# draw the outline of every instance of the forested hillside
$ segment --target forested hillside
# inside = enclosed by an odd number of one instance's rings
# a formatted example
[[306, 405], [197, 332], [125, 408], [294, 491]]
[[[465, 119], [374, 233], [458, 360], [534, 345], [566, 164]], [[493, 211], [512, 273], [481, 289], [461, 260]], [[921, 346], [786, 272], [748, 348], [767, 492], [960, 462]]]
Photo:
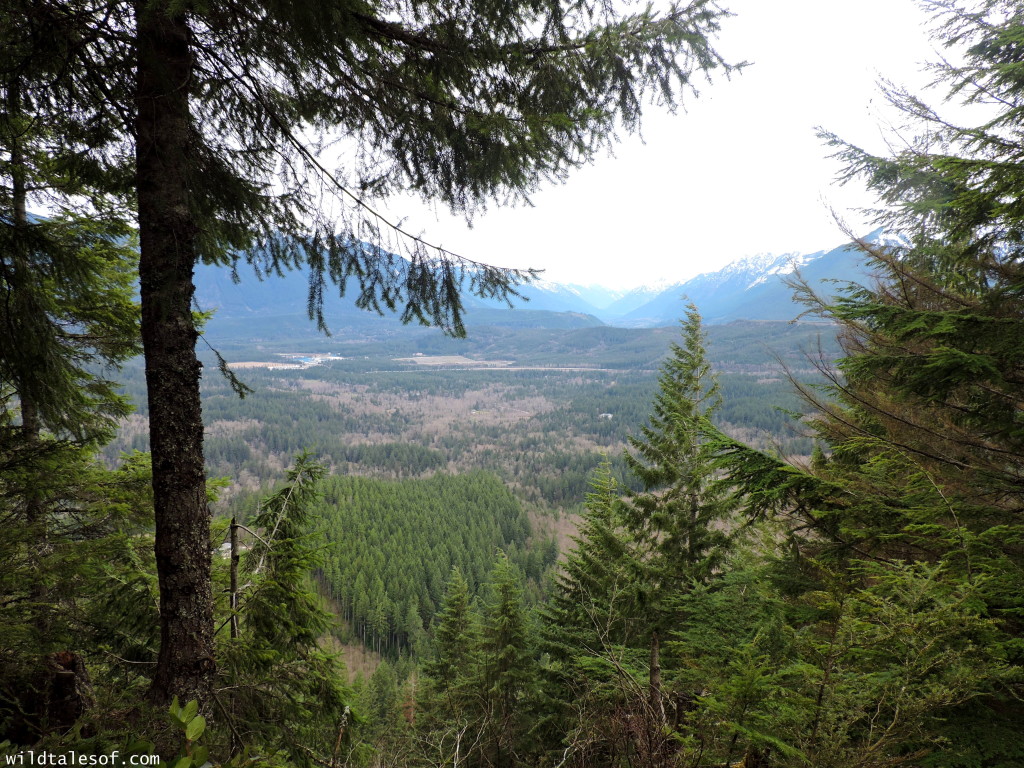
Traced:
[[555, 540], [529, 541], [530, 525], [518, 502], [497, 478], [480, 472], [456, 476], [436, 475], [424, 481], [395, 483], [354, 477], [335, 477], [325, 484], [322, 502], [316, 510], [324, 540], [323, 581], [351, 632], [375, 651], [390, 654], [424, 650], [427, 628], [438, 611], [451, 570], [458, 569], [474, 593], [486, 579], [496, 551], [505, 551], [537, 589], [540, 577], [555, 561], [559, 552]]

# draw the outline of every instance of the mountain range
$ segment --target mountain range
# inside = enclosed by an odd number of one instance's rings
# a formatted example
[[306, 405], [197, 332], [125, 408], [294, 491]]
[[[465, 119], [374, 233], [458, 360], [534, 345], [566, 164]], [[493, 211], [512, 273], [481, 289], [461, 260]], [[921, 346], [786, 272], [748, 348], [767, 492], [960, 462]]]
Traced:
[[[865, 281], [867, 274], [862, 252], [852, 243], [808, 254], [766, 254], [740, 259], [717, 271], [704, 273], [679, 283], [647, 286], [623, 292], [600, 286], [558, 283], [540, 280], [519, 288], [525, 300], [510, 310], [504, 303], [466, 295], [467, 326], [491, 326], [573, 328], [604, 325], [639, 328], [674, 325], [683, 312], [684, 302], [694, 302], [707, 325], [722, 324], [738, 320], [787, 321], [796, 318], [805, 308], [795, 302], [789, 281], [797, 274], [815, 291], [831, 296], [845, 283]], [[197, 302], [201, 309], [217, 309], [207, 334], [240, 338], [246, 335], [309, 334], [315, 330], [305, 314], [308, 297], [307, 277], [301, 270], [259, 279], [240, 264], [238, 281], [223, 267], [199, 265], [196, 270]], [[343, 300], [330, 288], [325, 290], [324, 312], [329, 328], [349, 332], [369, 329], [371, 322], [378, 333], [401, 327], [395, 318], [383, 318], [355, 307], [351, 290]], [[879, 228], [864, 238], [869, 242], [889, 242], [887, 235]]]

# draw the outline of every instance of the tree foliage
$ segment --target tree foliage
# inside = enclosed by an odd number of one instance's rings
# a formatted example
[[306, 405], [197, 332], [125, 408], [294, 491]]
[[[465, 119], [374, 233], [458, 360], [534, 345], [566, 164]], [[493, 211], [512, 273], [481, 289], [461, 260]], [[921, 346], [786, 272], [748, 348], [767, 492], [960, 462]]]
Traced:
[[[548, 696], [557, 703], [544, 729], [549, 749], [562, 747], [575, 764], [622, 764], [631, 759], [644, 766], [668, 766], [681, 759], [680, 744], [693, 734], [685, 721], [696, 697], [709, 683], [699, 675], [686, 679], [672, 657], [665, 657], [666, 643], [689, 630], [691, 623], [708, 620], [684, 608], [688, 594], [718, 581], [729, 551], [729, 505], [712, 472], [712, 456], [706, 436], [710, 417], [719, 403], [718, 389], [706, 357], [699, 314], [691, 305], [681, 329], [682, 343], [673, 343], [662, 369], [648, 424], [631, 441], [627, 463], [642, 488], [622, 499], [606, 464], [596, 476], [575, 548], [570, 553], [546, 618], [545, 638], [551, 657]], [[688, 649], [697, 655], [706, 648]]]
[[647, 609], [653, 613], [664, 596], [687, 589], [691, 583], [705, 582], [714, 574], [727, 550], [728, 538], [722, 526], [728, 511], [718, 485], [714, 483], [709, 452], [702, 427], [720, 406], [720, 392], [704, 349], [705, 338], [697, 308], [690, 304], [681, 330], [682, 344], [674, 342], [662, 367], [648, 425], [641, 428], [640, 437], [630, 438], [629, 468], [643, 486], [630, 500], [630, 523], [645, 548], [644, 579], [651, 587]]
[[[649, 96], [674, 106], [695, 73], [725, 66], [708, 41], [723, 13], [712, 3], [700, 0], [656, 14], [650, 9], [623, 15], [604, 3], [418, 3], [376, 7], [344, 0], [311, 4], [234, 2], [213, 5], [170, 2], [114, 2], [98, 13], [89, 3], [64, 1], [5, 5], [5, 31], [17, 16], [19, 31], [5, 32], [4, 94], [21, 94], [45, 116], [67, 115], [75, 138], [91, 126], [98, 134], [83, 141], [84, 154], [104, 173], [91, 181], [99, 195], [130, 200], [138, 213], [142, 342], [147, 364], [162, 625], [161, 651], [151, 697], [164, 704], [174, 695], [206, 701], [214, 673], [209, 563], [203, 551], [210, 529], [203, 499], [203, 445], [192, 275], [196, 262], [234, 264], [243, 254], [265, 271], [310, 265], [309, 311], [324, 326], [320, 309], [327, 278], [344, 290], [349, 277], [358, 283], [357, 305], [463, 333], [461, 291], [465, 284], [480, 295], [507, 298], [528, 274], [471, 262], [410, 235], [378, 215], [370, 203], [402, 188], [466, 213], [495, 198], [521, 199], [543, 179], [558, 179], [590, 159], [621, 128], [636, 129], [642, 100]], [[337, 171], [315, 143], [328, 134], [345, 136], [353, 148]], [[318, 194], [327, 188], [343, 204], [329, 216]], [[45, 67], [30, 65], [43, 52]]]
[[959, 127], [914, 95], [893, 87], [887, 95], [921, 129], [920, 138], [893, 156], [877, 156], [828, 136], [848, 165], [847, 178], [863, 177], [887, 207], [880, 215], [897, 236], [886, 246], [863, 245], [879, 276], [875, 285], [855, 286], [830, 304], [799, 288], [812, 307], [841, 326], [844, 355], [835, 369], [825, 368], [826, 390], [806, 392], [819, 409], [813, 427], [828, 448], [809, 468], [797, 468], [722, 439], [722, 467], [754, 516], [788, 516], [795, 534], [789, 576], [799, 626], [819, 640], [799, 649], [819, 675], [810, 733], [795, 732], [789, 743], [817, 762], [889, 765], [909, 755], [926, 765], [1009, 765], [1020, 758], [1009, 734], [1020, 711], [1020, 455], [1021, 295], [1019, 210], [1007, 190], [1019, 188], [1019, 44], [1022, 17], [1015, 3], [934, 3], [941, 41], [962, 50], [963, 62], [938, 64], [934, 72], [953, 97], [987, 107], [981, 123]]
[[322, 568], [323, 581], [349, 631], [342, 636], [359, 640], [372, 650], [393, 656], [423, 650], [416, 645], [442, 605], [450, 569], [456, 566], [473, 593], [486, 581], [497, 549], [509, 552], [514, 561], [536, 562], [536, 555], [528, 552], [529, 522], [518, 501], [496, 477], [487, 473], [479, 472], [453, 476], [440, 474], [421, 480], [389, 481], [356, 477], [334, 477], [324, 483], [324, 503], [318, 506], [321, 530], [328, 548]]
[[[324, 468], [307, 455], [300, 455], [288, 472], [287, 483], [264, 499], [238, 538], [248, 542], [239, 565], [240, 584], [234, 606], [219, 627], [224, 636], [220, 643], [221, 677], [214, 690], [219, 716], [225, 720], [231, 735], [229, 755], [256, 743], [272, 753], [280, 753], [290, 764], [307, 766], [337, 758], [341, 744], [352, 719], [349, 695], [344, 686], [344, 669], [338, 657], [321, 645], [334, 620], [324, 608], [311, 575], [322, 563], [321, 554], [313, 542], [315, 528], [312, 517], [316, 510]], [[235, 618], [237, 631], [223, 632]]]

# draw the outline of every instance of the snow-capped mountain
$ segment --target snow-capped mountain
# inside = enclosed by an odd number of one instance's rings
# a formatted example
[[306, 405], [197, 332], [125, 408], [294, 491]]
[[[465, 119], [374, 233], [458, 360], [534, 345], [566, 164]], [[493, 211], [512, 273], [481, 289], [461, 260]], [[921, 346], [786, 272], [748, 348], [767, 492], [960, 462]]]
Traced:
[[779, 256], [775, 256], [771, 254], [763, 254], [736, 262], [732, 266], [740, 273], [745, 271], [756, 275], [755, 279], [745, 287], [746, 291], [768, 281], [775, 275], [783, 276], [791, 274], [807, 263], [810, 259], [809, 255], [790, 253]]
[[[793, 290], [787, 283], [797, 272], [817, 290], [833, 294], [837, 285], [827, 281], [854, 282], [864, 277], [861, 253], [853, 244], [846, 244], [836, 248], [810, 253], [760, 254], [739, 259], [716, 271], [704, 273], [683, 282], [665, 280], [633, 289], [606, 303], [594, 288], [539, 280], [520, 291], [531, 300], [518, 309], [590, 314], [608, 325], [630, 327], [653, 327], [673, 324], [683, 313], [687, 302], [694, 302], [708, 325], [736, 320], [791, 320], [805, 308], [793, 302]], [[902, 244], [899, 239], [877, 230], [864, 239], [884, 245]]]
[[[865, 274], [861, 252], [851, 243], [811, 254], [762, 254], [741, 259], [717, 271], [702, 274], [683, 282], [664, 281], [624, 292], [593, 286], [539, 280], [518, 289], [527, 300], [510, 309], [502, 302], [464, 296], [468, 325], [504, 325], [565, 328], [605, 324], [626, 327], [652, 327], [672, 325], [684, 314], [686, 301], [695, 303], [707, 325], [742, 320], [791, 321], [805, 309], [793, 301], [793, 290], [786, 282], [797, 271], [817, 291], [833, 295], [841, 283], [863, 281]], [[307, 276], [299, 271], [260, 282], [240, 268], [241, 284], [231, 281], [229, 269], [201, 266], [196, 269], [197, 301], [203, 309], [219, 308], [217, 323], [234, 319], [238, 328], [245, 330], [254, 318], [277, 318], [292, 331], [311, 326], [303, 316], [308, 294]], [[382, 319], [352, 306], [352, 298], [338, 299], [335, 288], [325, 291], [325, 312], [333, 329], [382, 323]], [[877, 230], [864, 239], [883, 245], [904, 245], [901, 239]]]
[[592, 306], [598, 310], [604, 310], [625, 295], [628, 291], [608, 288], [604, 286], [594, 284], [590, 285], [568, 284], [563, 287], [573, 291]]
[[614, 325], [614, 319], [624, 316], [648, 303], [663, 293], [679, 285], [678, 281], [664, 279], [656, 282], [639, 286], [628, 291], [624, 291], [618, 298], [604, 307], [600, 308], [597, 314], [601, 319]]
[[[806, 254], [791, 253], [782, 255], [764, 254], [740, 259], [717, 271], [702, 274], [668, 289], [644, 304], [618, 318], [602, 319], [613, 324], [634, 327], [651, 327], [672, 323], [682, 315], [685, 302], [694, 302], [700, 311], [706, 324], [714, 324], [742, 320], [792, 320], [806, 308], [793, 302], [793, 290], [787, 282], [797, 273], [816, 291], [831, 295], [844, 283], [862, 281], [865, 276], [862, 253], [854, 244], [845, 244], [830, 250]], [[899, 242], [878, 229], [864, 239], [882, 245], [893, 245]]]

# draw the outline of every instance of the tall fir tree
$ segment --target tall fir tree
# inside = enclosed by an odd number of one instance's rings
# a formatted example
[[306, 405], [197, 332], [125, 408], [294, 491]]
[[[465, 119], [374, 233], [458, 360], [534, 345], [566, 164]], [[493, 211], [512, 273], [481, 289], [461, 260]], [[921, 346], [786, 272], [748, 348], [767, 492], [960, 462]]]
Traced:
[[480, 732], [480, 715], [474, 675], [479, 645], [480, 618], [474, 610], [468, 585], [460, 570], [452, 568], [441, 609], [435, 619], [431, 657], [423, 665], [424, 678], [416, 726], [419, 735], [420, 753], [429, 764], [464, 765], [474, 754]]
[[[395, 7], [350, 2], [191, 4], [160, 0], [114, 2], [99, 14], [88, 3], [47, 0], [10, 6], [42, 37], [47, 25], [69, 33], [56, 78], [30, 78], [24, 91], [48, 94], [54, 109], [110, 129], [98, 154], [125, 172], [112, 184], [138, 205], [142, 338], [146, 358], [161, 599], [161, 650], [151, 690], [154, 701], [197, 697], [206, 703], [215, 671], [202, 433], [192, 276], [196, 262], [233, 263], [243, 251], [267, 270], [310, 265], [310, 312], [323, 324], [320, 309], [327, 277], [344, 289], [350, 277], [361, 308], [401, 311], [403, 319], [434, 323], [461, 334], [461, 290], [467, 285], [482, 295], [505, 297], [527, 275], [467, 261], [400, 230], [375, 213], [370, 203], [405, 188], [467, 214], [492, 199], [523, 198], [543, 179], [560, 179], [608, 144], [619, 129], [636, 129], [643, 99], [649, 96], [676, 105], [682, 92], [693, 91], [694, 74], [726, 66], [708, 42], [724, 12], [707, 0], [624, 14], [604, 2], [424, 3]], [[354, 149], [339, 173], [302, 136], [329, 130], [353, 140]], [[313, 191], [328, 188], [345, 203], [341, 217], [329, 221]]]
[[640, 437], [630, 437], [626, 464], [642, 485], [642, 490], [630, 496], [628, 520], [641, 545], [638, 600], [649, 619], [650, 665], [649, 685], [650, 705], [657, 720], [666, 722], [661, 677], [661, 643], [677, 623], [674, 596], [689, 589], [692, 584], [707, 583], [723, 560], [729, 544], [727, 499], [713, 475], [710, 449], [704, 437], [706, 425], [721, 402], [718, 386], [705, 353], [701, 319], [696, 307], [691, 304], [682, 323], [682, 343], [672, 343], [668, 358], [663, 362], [649, 423], [641, 429]]
[[[0, 8], [0, 256], [1, 319], [4, 331], [0, 336], [0, 380], [19, 403], [23, 432], [37, 437], [44, 432], [78, 440], [99, 438], [128, 407], [104, 374], [138, 352], [138, 309], [133, 300], [132, 282], [138, 261], [125, 212], [104, 187], [113, 184], [114, 174], [104, 156], [112, 140], [109, 123], [99, 119], [89, 121], [57, 104], [68, 83], [62, 77], [67, 50], [74, 46], [74, 34], [64, 25], [51, 24], [45, 13], [8, 3]], [[49, 215], [44, 219], [31, 214], [32, 205], [47, 204]]]
[[479, 755], [477, 764], [489, 768], [510, 768], [530, 764], [530, 748], [526, 736], [532, 724], [537, 668], [532, 621], [523, 603], [521, 576], [506, 554], [500, 552], [486, 587], [487, 599], [483, 611], [474, 683], [480, 714]]
[[443, 603], [435, 619], [432, 657], [424, 666], [424, 671], [434, 682], [442, 698], [450, 698], [473, 661], [473, 653], [477, 642], [478, 622], [471, 609], [471, 599], [468, 585], [460, 570], [456, 566], [450, 574]]
[[616, 765], [630, 750], [633, 736], [626, 723], [638, 700], [645, 700], [647, 672], [642, 653], [648, 639], [646, 623], [637, 601], [639, 565], [637, 543], [627, 529], [622, 490], [613, 476], [607, 460], [596, 470], [578, 531], [548, 603], [541, 609], [542, 647], [550, 659], [543, 671], [543, 714], [536, 729], [547, 751], [575, 765]]
[[[0, 520], [5, 532], [0, 551], [0, 735], [18, 745], [58, 745], [69, 733], [94, 731], [112, 711], [130, 705], [146, 684], [144, 672], [153, 661], [156, 645], [155, 583], [152, 559], [152, 509], [148, 457], [140, 454], [125, 458], [115, 471], [101, 465], [94, 446], [45, 439], [31, 460], [5, 466]], [[30, 485], [42, 516], [31, 525], [26, 522], [22, 486]]]
[[561, 572], [557, 576], [556, 591], [545, 610], [546, 621], [555, 632], [579, 632], [583, 637], [565, 638], [565, 649], [571, 654], [574, 649], [608, 647], [622, 644], [627, 638], [634, 639], [635, 610], [634, 579], [638, 571], [636, 543], [625, 529], [625, 510], [621, 495], [623, 491], [612, 474], [610, 463], [606, 459], [597, 470], [592, 481], [592, 490], [588, 493], [584, 512]]
[[674, 764], [686, 739], [685, 712], [699, 694], [692, 679], [672, 668], [667, 691], [663, 667], [666, 642], [678, 646], [691, 619], [685, 598], [693, 589], [706, 589], [716, 578], [730, 548], [731, 505], [713, 470], [713, 444], [706, 441], [711, 417], [720, 403], [718, 387], [706, 356], [699, 312], [691, 305], [682, 324], [682, 343], [673, 343], [662, 369], [650, 419], [638, 438], [631, 438], [627, 464], [643, 488], [622, 498], [607, 466], [599, 470], [575, 547], [570, 554], [546, 617], [545, 642], [551, 656], [548, 698], [562, 699], [558, 716], [543, 724], [546, 747], [576, 765], [634, 763], [652, 768]]
[[325, 469], [307, 454], [300, 454], [288, 472], [286, 484], [261, 501], [254, 515], [231, 540], [248, 542], [244, 552], [232, 552], [232, 561], [219, 563], [234, 571], [236, 555], [239, 580], [229, 579], [230, 600], [220, 625], [222, 662], [216, 699], [218, 717], [227, 723], [219, 732], [231, 735], [224, 754], [235, 754], [247, 746], [285, 755], [291, 765], [308, 766], [337, 761], [341, 742], [353, 724], [344, 680], [345, 670], [337, 655], [324, 648], [322, 641], [333, 623], [312, 580], [312, 573], [322, 565], [322, 556], [314, 544], [312, 518]]
[[417, 721], [420, 746], [419, 755], [429, 764], [499, 768], [529, 765], [535, 756], [529, 734], [533, 723], [538, 672], [534, 631], [530, 615], [523, 603], [522, 576], [505, 553], [499, 552], [489, 579], [482, 587], [479, 613], [471, 607], [467, 585], [458, 570], [453, 573], [435, 631], [433, 659], [424, 665], [426, 676], [423, 707]]
[[[8, 3], [0, 7], [0, 476], [0, 521], [6, 533], [0, 568], [4, 632], [0, 679], [0, 730], [7, 726], [16, 740], [28, 743], [71, 726], [92, 699], [87, 668], [97, 660], [84, 654], [86, 642], [108, 643], [96, 627], [110, 628], [110, 614], [97, 608], [109, 587], [87, 555], [110, 557], [109, 572], [129, 581], [122, 558], [135, 559], [137, 543], [117, 538], [123, 528], [139, 534], [139, 516], [145, 521], [146, 503], [120, 503], [130, 471], [112, 472], [97, 465], [96, 448], [112, 435], [117, 420], [131, 411], [110, 375], [138, 351], [138, 307], [133, 296], [137, 255], [124, 214], [93, 186], [100, 179], [111, 181], [102, 163], [82, 158], [89, 144], [102, 153], [110, 138], [100, 121], [87, 126], [78, 115], [53, 108], [53, 91], [36, 87], [39, 82], [59, 78], [67, 30], [55, 27], [40, 36]], [[50, 207], [46, 219], [33, 215], [30, 207], [44, 200]], [[76, 597], [80, 588], [96, 599]]]

